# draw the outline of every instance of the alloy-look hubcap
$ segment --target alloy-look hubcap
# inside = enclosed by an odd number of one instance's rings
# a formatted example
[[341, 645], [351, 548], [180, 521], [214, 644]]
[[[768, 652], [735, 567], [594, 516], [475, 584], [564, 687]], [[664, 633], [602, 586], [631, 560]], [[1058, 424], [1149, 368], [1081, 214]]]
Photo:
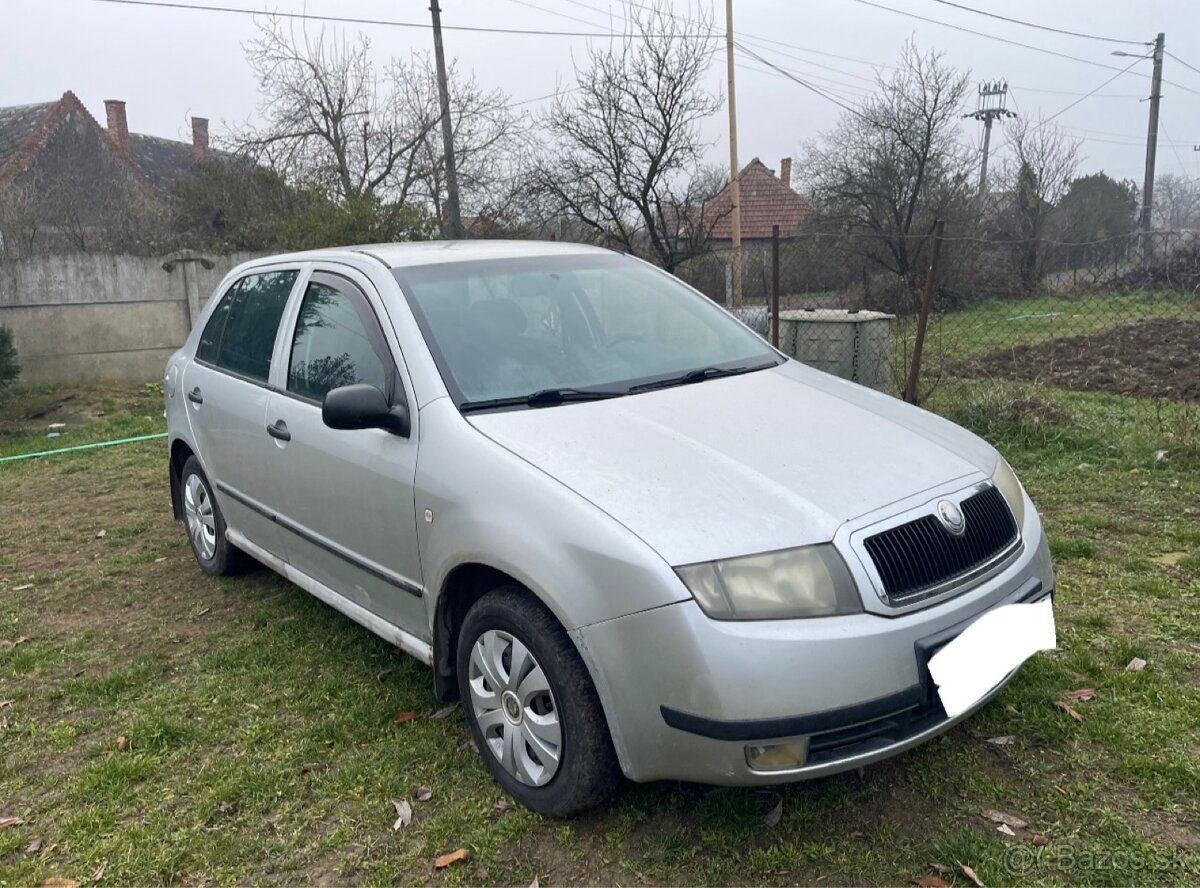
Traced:
[[192, 473], [186, 480], [184, 487], [184, 507], [187, 530], [194, 549], [203, 561], [212, 560], [216, 547], [216, 525], [212, 501], [207, 488], [198, 475]]
[[487, 747], [508, 774], [527, 786], [543, 786], [553, 778], [559, 766], [562, 750], [562, 737], [556, 704], [544, 672], [531, 653], [519, 639], [502, 630], [488, 630], [477, 639], [472, 649], [468, 677], [473, 711]]

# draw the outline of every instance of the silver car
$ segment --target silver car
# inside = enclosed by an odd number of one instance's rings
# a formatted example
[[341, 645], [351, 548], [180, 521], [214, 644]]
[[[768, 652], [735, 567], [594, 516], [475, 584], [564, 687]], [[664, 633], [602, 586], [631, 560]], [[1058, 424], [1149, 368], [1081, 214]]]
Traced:
[[557, 243], [463, 241], [371, 246], [275, 256], [240, 265], [223, 282], [165, 372], [172, 501], [202, 571], [217, 576], [259, 561], [431, 667], [437, 697], [460, 698], [473, 737], [495, 779], [519, 801], [546, 815], [567, 816], [608, 797], [620, 778], [753, 786], [805, 779], [862, 766], [915, 746], [967, 717], [1002, 686], [1044, 633], [1055, 578], [1039, 516], [1005, 461], [985, 441], [937, 416], [792, 361], [705, 297], [643, 261], [603, 249]]

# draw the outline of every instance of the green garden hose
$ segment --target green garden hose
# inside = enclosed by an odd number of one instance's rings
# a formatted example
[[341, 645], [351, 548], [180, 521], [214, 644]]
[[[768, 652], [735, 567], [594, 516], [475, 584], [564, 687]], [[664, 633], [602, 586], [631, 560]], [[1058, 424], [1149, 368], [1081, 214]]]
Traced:
[[157, 439], [166, 438], [166, 432], [120, 439], [103, 442], [85, 444], [50, 450], [0, 457], [0, 463], [5, 462], [37, 458], [65, 453], [106, 447]]

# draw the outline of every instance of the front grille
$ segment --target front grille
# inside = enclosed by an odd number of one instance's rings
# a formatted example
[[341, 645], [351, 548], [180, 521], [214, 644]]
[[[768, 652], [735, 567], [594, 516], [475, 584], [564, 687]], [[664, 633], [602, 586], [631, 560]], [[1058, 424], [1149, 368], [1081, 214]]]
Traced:
[[1017, 527], [1006, 502], [997, 488], [990, 486], [960, 502], [960, 507], [965, 519], [965, 532], [960, 536], [952, 535], [934, 515], [930, 514], [866, 538], [864, 544], [884, 585], [885, 593], [894, 602], [922, 593], [983, 566], [1012, 545], [1017, 537]]

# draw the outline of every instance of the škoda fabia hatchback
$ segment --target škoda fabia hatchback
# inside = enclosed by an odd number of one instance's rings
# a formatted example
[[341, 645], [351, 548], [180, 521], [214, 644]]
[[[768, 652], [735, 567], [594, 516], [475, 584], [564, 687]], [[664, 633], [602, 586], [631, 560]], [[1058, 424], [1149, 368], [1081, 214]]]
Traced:
[[184, 346], [168, 362], [165, 381], [172, 500], [202, 570], [221, 575], [254, 558], [431, 667], [437, 696], [459, 697], [473, 738], [497, 782], [534, 810], [563, 817], [606, 798], [622, 775], [634, 781], [673, 779], [746, 786], [807, 779], [865, 765], [908, 749], [948, 729], [985, 703], [1035, 650], [1054, 647], [1052, 564], [1039, 516], [1009, 466], [989, 444], [942, 418], [790, 360], [701, 294], [640, 260], [602, 249], [557, 243], [463, 241], [338, 249], [259, 259], [236, 268], [216, 291]]

